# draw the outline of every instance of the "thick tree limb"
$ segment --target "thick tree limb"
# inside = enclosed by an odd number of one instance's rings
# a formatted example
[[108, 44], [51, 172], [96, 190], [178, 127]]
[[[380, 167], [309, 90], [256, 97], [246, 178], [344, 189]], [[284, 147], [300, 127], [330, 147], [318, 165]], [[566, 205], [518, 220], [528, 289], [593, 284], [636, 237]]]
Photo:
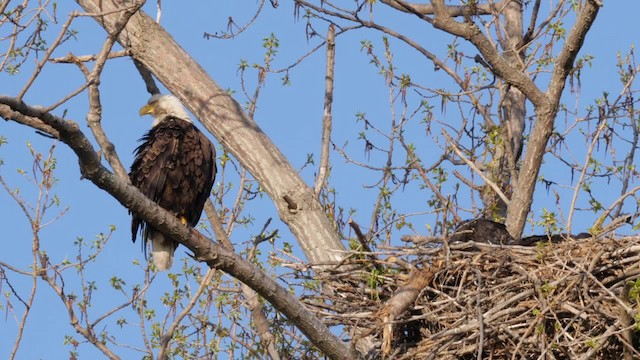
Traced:
[[[301, 246], [309, 261], [315, 263], [340, 261], [344, 247], [312, 191], [303, 181], [288, 161], [252, 119], [244, 113], [241, 106], [223, 89], [214, 82], [209, 76], [173, 39], [163, 28], [142, 12], [138, 12], [130, 20], [118, 40], [123, 46], [128, 48], [133, 58], [147, 67], [204, 125], [221, 142], [260, 183], [274, 202], [281, 218], [289, 227]], [[76, 0], [89, 13], [110, 13], [119, 8], [113, 0], [104, 1], [94, 0]], [[118, 13], [93, 18], [109, 32], [114, 31]]]
[[60, 136], [57, 130], [39, 120], [39, 119], [27, 116], [19, 112], [15, 111], [8, 106], [0, 104], [0, 112], [1, 116], [5, 119], [11, 119], [20, 124], [28, 126], [34, 129], [38, 132], [52, 138], [56, 139], [60, 139]]
[[[485, 15], [492, 14], [492, 8], [501, 8], [505, 0], [491, 3], [481, 4], [477, 4], [472, 7], [467, 5], [459, 6], [452, 5], [446, 6], [446, 10], [449, 16], [454, 17], [473, 15]], [[397, 10], [404, 12], [414, 12], [423, 15], [431, 15], [435, 14], [435, 9], [433, 5], [429, 4], [413, 3], [397, 0], [381, 0], [381, 2]]]
[[505, 58], [500, 55], [498, 51], [490, 41], [475, 24], [465, 22], [465, 23], [455, 21], [449, 14], [443, 0], [433, 0], [432, 3], [436, 14], [434, 18], [433, 25], [437, 28], [454, 35], [462, 37], [472, 43], [480, 52], [494, 74], [524, 93], [527, 97], [536, 107], [549, 106], [548, 98], [522, 70], [511, 65]]
[[561, 97], [568, 77], [578, 53], [582, 46], [587, 33], [596, 18], [600, 7], [592, 0], [587, 0], [583, 5], [560, 53], [556, 59], [549, 87], [545, 95], [549, 102], [540, 106], [534, 102], [536, 109], [536, 120], [528, 139], [527, 148], [516, 185], [513, 190], [511, 201], [507, 214], [507, 229], [514, 238], [520, 238], [532, 203], [537, 178], [548, 141], [551, 136]]
[[80, 130], [78, 124], [72, 121], [65, 120], [7, 96], [0, 96], [0, 103], [7, 106], [0, 106], [0, 116], [6, 119], [13, 119], [14, 112], [5, 111], [8, 107], [13, 111], [39, 120], [58, 131], [61, 140], [73, 150], [78, 157], [81, 172], [84, 178], [90, 180], [97, 186], [110, 194], [124, 206], [132, 211], [156, 228], [193, 251], [196, 260], [207, 263], [209, 267], [222, 270], [246, 284], [267, 300], [277, 309], [290, 319], [320, 350], [332, 359], [352, 358], [349, 348], [339, 339], [333, 335], [325, 325], [306, 309], [295, 296], [279, 285], [276, 281], [232, 251], [217, 243], [211, 241], [193, 228], [183, 226], [177, 218], [146, 197], [136, 188], [116, 176], [103, 166], [98, 155], [89, 141]]
[[535, 107], [536, 120], [528, 140], [526, 152], [507, 212], [507, 227], [510, 234], [515, 238], [520, 238], [533, 200], [533, 195], [537, 178], [546, 146], [552, 131], [560, 100], [568, 76], [573, 66], [577, 54], [581, 48], [587, 32], [595, 20], [599, 6], [594, 0], [585, 1], [560, 53], [556, 58], [551, 80], [546, 93], [542, 92], [528, 76], [520, 69], [511, 65], [497, 50], [475, 24], [467, 22], [456, 22], [448, 13], [443, 0], [431, 0], [436, 13], [433, 23], [435, 27], [468, 40], [478, 49], [494, 73], [510, 85], [520, 90]]

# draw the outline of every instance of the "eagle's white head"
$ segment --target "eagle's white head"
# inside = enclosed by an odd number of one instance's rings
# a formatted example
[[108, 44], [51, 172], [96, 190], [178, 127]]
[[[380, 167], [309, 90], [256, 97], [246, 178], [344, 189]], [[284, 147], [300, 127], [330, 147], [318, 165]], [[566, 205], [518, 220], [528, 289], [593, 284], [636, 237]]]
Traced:
[[158, 94], [154, 94], [149, 100], [147, 104], [140, 109], [139, 113], [141, 116], [149, 114], [154, 117], [153, 127], [154, 127], [168, 116], [172, 116], [188, 122], [192, 122], [186, 110], [179, 100], [174, 95]]

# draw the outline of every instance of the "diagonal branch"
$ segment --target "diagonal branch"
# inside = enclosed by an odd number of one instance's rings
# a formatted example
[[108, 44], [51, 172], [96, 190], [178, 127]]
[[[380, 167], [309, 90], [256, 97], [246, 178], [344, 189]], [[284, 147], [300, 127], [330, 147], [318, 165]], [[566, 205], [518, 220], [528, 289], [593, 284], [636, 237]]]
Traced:
[[44, 270], [40, 270], [39, 275], [45, 282], [47, 282], [61, 300], [67, 310], [70, 322], [76, 332], [77, 332], [87, 339], [90, 343], [97, 347], [107, 358], [114, 360], [118, 360], [121, 358], [108, 348], [104, 342], [97, 338], [90, 327], [83, 327], [80, 323], [73, 306], [74, 298], [65, 294], [64, 289], [55, 282], [55, 277], [53, 278]]
[[549, 106], [549, 102], [547, 97], [523, 71], [514, 67], [502, 56], [489, 40], [475, 24], [466, 22], [463, 23], [455, 21], [447, 12], [447, 6], [444, 5], [444, 0], [432, 0], [435, 11], [435, 16], [433, 20], [433, 25], [437, 28], [454, 35], [462, 37], [472, 43], [480, 52], [494, 74], [513, 86], [523, 92], [535, 107]]
[[68, 17], [66, 21], [63, 25], [57, 37], [49, 47], [45, 53], [42, 59], [38, 62], [36, 67], [31, 77], [27, 81], [25, 85], [18, 95], [18, 99], [22, 99], [31, 86], [42, 70], [45, 64], [47, 63], [53, 52], [62, 42], [67, 35], [67, 31], [74, 19], [80, 15], [76, 12], [72, 12]]
[[101, 124], [102, 120], [102, 109], [99, 86], [101, 73], [118, 36], [132, 16], [145, 3], [141, 0], [132, 7], [127, 8], [120, 14], [115, 26], [115, 31], [109, 34], [100, 52], [97, 57], [94, 67], [91, 73], [87, 75], [87, 80], [89, 84], [89, 99], [90, 109], [87, 118], [87, 122], [106, 159], [116, 174], [121, 178], [129, 181], [128, 175], [115, 150], [115, 146], [108, 139]]
[[[474, 15], [487, 15], [492, 14], [494, 8], [500, 8], [504, 2], [508, 2], [510, 0], [502, 0], [495, 2], [491, 2], [485, 4], [463, 5], [455, 6], [457, 5], [450, 5], [446, 6], [446, 10], [449, 16], [456, 17]], [[410, 3], [400, 0], [381, 0], [381, 2], [399, 11], [415, 13], [422, 15], [431, 15], [435, 14], [435, 8], [432, 4]]]
[[329, 147], [331, 140], [332, 118], [332, 111], [334, 80], [335, 58], [335, 25], [330, 24], [327, 37], [326, 64], [325, 87], [324, 108], [324, 112], [322, 124], [322, 132], [321, 151], [320, 164], [314, 190], [316, 196], [319, 196], [320, 192], [327, 181], [329, 166]]
[[508, 207], [510, 201], [508, 198], [496, 183], [492, 181], [469, 159], [466, 157], [458, 147], [453, 139], [446, 131], [447, 130], [442, 129], [442, 134], [451, 147], [458, 156], [475, 172], [484, 180], [487, 185], [489, 185]]
[[511, 205], [508, 209], [506, 222], [509, 233], [515, 238], [520, 238], [532, 203], [537, 178], [548, 141], [552, 133], [562, 93], [575, 60], [582, 46], [587, 33], [596, 18], [599, 8], [594, 0], [587, 0], [583, 5], [560, 53], [556, 58], [555, 64], [549, 86], [545, 96], [550, 102], [544, 106], [536, 106], [536, 120], [530, 134], [525, 155], [511, 200]]
[[[79, 159], [80, 170], [84, 178], [90, 180], [97, 186], [110, 194], [123, 205], [162, 232], [184, 245], [192, 251], [196, 260], [207, 263], [209, 267], [223, 270], [252, 288], [292, 321], [324, 354], [333, 359], [351, 358], [352, 354], [347, 346], [339, 339], [319, 320], [310, 313], [296, 297], [259, 269], [232, 251], [217, 243], [211, 241], [193, 228], [183, 226], [178, 219], [146, 197], [136, 188], [107, 170], [100, 162], [100, 158], [87, 138], [80, 130], [77, 123], [63, 119], [26, 104], [14, 98], [0, 95], [0, 104], [6, 105], [16, 112], [38, 119], [57, 130], [62, 141], [72, 149]], [[10, 120], [12, 114], [3, 112], [7, 107], [0, 107], [0, 116]]]
[[554, 103], [558, 104], [566, 83], [566, 80], [573, 68], [574, 62], [584, 42], [587, 33], [594, 22], [598, 13], [600, 7], [596, 4], [594, 0], [586, 0], [578, 15], [575, 23], [568, 35], [564, 45], [560, 53], [556, 58], [550, 84], [546, 93]]
[[[315, 263], [341, 261], [344, 248], [337, 233], [330, 223], [314, 193], [304, 182], [290, 163], [257, 124], [244, 113], [241, 106], [224, 89], [217, 85], [201, 67], [173, 39], [164, 29], [142, 11], [137, 11], [120, 34], [117, 41], [130, 51], [132, 57], [147, 67], [155, 77], [167, 87], [240, 162], [259, 182], [276, 205], [281, 219], [286, 223], [300, 244], [309, 261]], [[88, 12], [105, 14], [120, 9], [116, 1], [88, 0], [75, 1]], [[110, 33], [114, 31], [118, 14], [111, 14], [93, 18]]]
[[[272, 360], [279, 360], [280, 357], [275, 346], [275, 338], [269, 327], [269, 323], [265, 312], [265, 308], [254, 290], [245, 284], [242, 284], [241, 289], [242, 293], [247, 302], [247, 306], [250, 311], [253, 324], [258, 333], [261, 342]], [[222, 224], [221, 220], [216, 212], [212, 202], [208, 199], [205, 204], [205, 212], [217, 239], [224, 246], [233, 250], [233, 245]], [[250, 256], [249, 261], [253, 260]]]

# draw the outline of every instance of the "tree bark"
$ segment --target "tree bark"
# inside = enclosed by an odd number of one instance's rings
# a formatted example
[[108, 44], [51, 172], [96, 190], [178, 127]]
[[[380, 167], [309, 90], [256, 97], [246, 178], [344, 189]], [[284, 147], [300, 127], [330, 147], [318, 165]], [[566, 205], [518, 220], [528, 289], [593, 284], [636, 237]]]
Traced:
[[434, 27], [455, 35], [460, 36], [473, 44], [480, 52], [494, 74], [502, 79], [511, 86], [518, 89], [535, 106], [536, 120], [529, 136], [525, 156], [518, 175], [518, 179], [513, 188], [513, 193], [507, 212], [506, 225], [509, 232], [516, 239], [520, 239], [532, 202], [537, 178], [548, 141], [551, 136], [561, 97], [569, 74], [587, 33], [594, 21], [601, 5], [595, 0], [587, 0], [583, 2], [577, 15], [576, 22], [569, 34], [555, 62], [550, 83], [547, 91], [543, 93], [533, 81], [521, 70], [509, 63], [503, 55], [499, 54], [497, 50], [475, 24], [456, 22], [448, 13], [443, 0], [431, 0], [436, 14], [433, 20]]
[[572, 68], [578, 53], [582, 46], [587, 33], [597, 16], [600, 6], [595, 0], [586, 0], [577, 16], [576, 22], [569, 34], [562, 49], [556, 59], [550, 83], [545, 95], [550, 100], [546, 105], [536, 106], [536, 120], [530, 134], [525, 155], [507, 214], [507, 229], [512, 236], [517, 239], [521, 237], [532, 202], [536, 183], [543, 157], [546, 151], [546, 146], [553, 131], [555, 119], [558, 111], [562, 93], [566, 84], [566, 80]]
[[70, 147], [78, 157], [80, 169], [83, 178], [90, 180], [98, 187], [106, 191], [124, 206], [128, 208], [161, 232], [180, 242], [192, 251], [196, 260], [207, 263], [209, 267], [222, 270], [249, 286], [281, 312], [306, 335], [313, 344], [331, 359], [353, 359], [354, 355], [343, 341], [338, 338], [290, 292], [256, 266], [229, 249], [216, 242], [210, 240], [194, 229], [183, 225], [179, 219], [142, 194], [137, 188], [107, 170], [101, 163], [101, 159], [76, 122], [57, 117], [39, 108], [29, 106], [15, 98], [0, 96], [0, 117], [19, 121], [26, 117], [31, 117], [31, 122], [41, 121], [55, 130], [60, 140]]
[[[207, 73], [174, 40], [163, 28], [140, 10], [131, 19], [118, 38], [118, 42], [129, 51], [132, 57], [147, 67], [203, 124], [238, 160], [259, 182], [276, 205], [281, 219], [286, 223], [300, 244], [308, 260], [313, 263], [333, 262], [341, 260], [344, 247], [310, 188], [302, 180], [292, 166], [256, 123], [245, 114], [239, 104], [211, 79]], [[119, 13], [118, 9], [123, 8], [113, 0], [76, 0], [86, 12], [105, 15], [93, 17], [108, 32], [112, 32]]]
[[[501, 100], [500, 105], [500, 139], [494, 146], [494, 150], [491, 161], [487, 167], [490, 179], [500, 187], [501, 191], [510, 198], [511, 192], [511, 187], [517, 180], [516, 164], [521, 153], [523, 144], [523, 136], [525, 125], [526, 108], [525, 104], [526, 98], [520, 90], [502, 81], [500, 85]], [[504, 35], [499, 37], [504, 58], [516, 69], [523, 69], [524, 50], [520, 49], [523, 38], [523, 10], [521, 2], [511, 1], [502, 8], [502, 15], [504, 19]], [[482, 197], [484, 209], [484, 215], [487, 219], [504, 221], [507, 214], [507, 204], [489, 186], [485, 184]]]

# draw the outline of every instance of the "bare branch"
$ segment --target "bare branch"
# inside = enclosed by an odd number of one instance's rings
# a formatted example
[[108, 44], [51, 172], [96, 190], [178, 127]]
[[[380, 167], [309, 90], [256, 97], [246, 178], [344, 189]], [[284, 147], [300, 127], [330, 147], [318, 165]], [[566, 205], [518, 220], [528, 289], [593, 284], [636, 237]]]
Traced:
[[485, 176], [483, 172], [469, 159], [460, 151], [454, 141], [448, 133], [443, 128], [442, 134], [457, 155], [475, 172], [484, 180], [486, 184], [490, 186], [500, 197], [505, 204], [509, 205], [510, 201], [507, 197], [502, 191], [495, 183]]
[[24, 96], [33, 83], [40, 73], [42, 69], [49, 59], [53, 52], [60, 44], [64, 38], [67, 33], [67, 31], [72, 22], [80, 14], [76, 12], [72, 12], [67, 19], [67, 20], [63, 25], [57, 37], [52, 44], [47, 50], [44, 55], [42, 60], [38, 63], [32, 75], [18, 95], [17, 98], [21, 100]]
[[[13, 110], [32, 117], [37, 117], [60, 133], [61, 140], [71, 148], [79, 158], [80, 170], [84, 177], [117, 199], [120, 203], [156, 228], [193, 251], [195, 260], [207, 263], [209, 267], [222, 270], [248, 285], [286, 316], [324, 353], [332, 359], [352, 358], [352, 354], [342, 341], [333, 335], [325, 325], [308, 311], [296, 297], [255, 266], [225, 247], [213, 242], [194, 229], [186, 227], [173, 215], [146, 197], [136, 188], [107, 170], [100, 162], [99, 157], [88, 140], [75, 122], [66, 120], [25, 104], [17, 99], [0, 95], [0, 103], [8, 106]], [[9, 115], [0, 112], [0, 116], [9, 119]]]
[[424, 182], [433, 192], [438, 198], [441, 203], [447, 208], [454, 218], [455, 222], [458, 223], [462, 221], [462, 220], [453, 206], [450, 201], [447, 200], [429, 178], [427, 173], [420, 163], [420, 161], [415, 154], [408, 146], [404, 141], [401, 135], [400, 140], [402, 145], [407, 152], [408, 157], [410, 161], [411, 167], [417, 171], [421, 178]]
[[322, 132], [321, 151], [320, 164], [314, 190], [316, 196], [319, 196], [321, 190], [327, 180], [329, 164], [329, 148], [331, 141], [332, 117], [333, 89], [335, 61], [335, 25], [331, 24], [329, 27], [327, 38], [326, 66], [325, 85], [324, 110], [322, 125]]
[[434, 27], [463, 38], [471, 42], [480, 52], [485, 60], [490, 66], [493, 73], [503, 79], [508, 83], [523, 92], [532, 103], [537, 107], [548, 106], [549, 102], [545, 95], [526, 74], [519, 69], [512, 66], [505, 58], [501, 56], [496, 48], [492, 45], [490, 41], [475, 24], [458, 22], [448, 15], [447, 8], [444, 4], [444, 0], [433, 0], [432, 3], [434, 7], [436, 15], [433, 22]]
[[[278, 209], [280, 217], [289, 227], [299, 242], [305, 254], [311, 262], [340, 261], [344, 247], [323, 211], [319, 202], [278, 148], [274, 146], [258, 125], [243, 112], [242, 107], [223, 89], [218, 86], [200, 66], [187, 55], [166, 31], [140, 10], [132, 18], [120, 35], [118, 41], [129, 48], [133, 58], [146, 66], [204, 125], [253, 175], [273, 200]], [[117, 5], [110, 1], [86, 0], [76, 0], [87, 12], [104, 12], [117, 10]], [[114, 30], [117, 16], [107, 15], [94, 18], [110, 32]], [[188, 88], [181, 84], [191, 84]], [[284, 198], [292, 200], [288, 202]]]
[[124, 9], [115, 24], [115, 31], [109, 34], [101, 50], [96, 59], [96, 63], [93, 70], [87, 77], [87, 81], [89, 84], [89, 104], [90, 108], [87, 117], [87, 122], [106, 159], [118, 177], [126, 181], [130, 181], [127, 173], [115, 150], [115, 147], [107, 137], [101, 125], [102, 117], [102, 108], [100, 98], [99, 84], [101, 74], [112, 48], [116, 41], [118, 36], [135, 12], [137, 12], [144, 3], [144, 1], [139, 1], [134, 6]]
[[540, 6], [541, 2], [541, 0], [536, 0], [536, 1], [533, 7], [532, 14], [531, 16], [529, 25], [526, 32], [523, 37], [523, 46], [527, 43], [532, 40], [534, 32]]
[[[72, 54], [67, 54], [66, 56], [60, 57], [50, 59], [49, 61], [53, 63], [60, 63], [73, 64], [79, 62], [89, 62], [96, 61], [100, 54], [85, 55], [79, 56], [75, 56]], [[112, 59], [117, 58], [124, 57], [129, 55], [127, 50], [120, 50], [118, 51], [111, 52], [107, 55], [107, 59]]]
[[[597, 129], [589, 146], [587, 152], [583, 167], [575, 187], [571, 201], [569, 213], [566, 226], [567, 228], [567, 233], [571, 233], [573, 214], [574, 216], [577, 199], [580, 191], [585, 180], [586, 173], [596, 145], [600, 139], [600, 134], [607, 125], [607, 119], [604, 114], [604, 110], [601, 106], [599, 109], [600, 113], [599, 122]], [[597, 231], [597, 227], [592, 230]], [[605, 220], [602, 216], [600, 219]]]
[[586, 34], [595, 20], [600, 7], [592, 0], [587, 0], [577, 16], [576, 22], [569, 34], [562, 50], [556, 58], [555, 64], [549, 88], [544, 96], [548, 101], [537, 103], [523, 88], [519, 88], [535, 105], [537, 118], [530, 134], [525, 155], [516, 184], [513, 190], [513, 195], [507, 213], [507, 229], [514, 238], [520, 238], [533, 200], [533, 195], [543, 156], [546, 150], [546, 146], [553, 130], [553, 126], [557, 113], [561, 97], [566, 81], [575, 59], [584, 41]]
[[153, 74], [142, 64], [138, 61], [134, 59], [133, 61], [145, 84], [147, 89], [147, 92], [151, 95], [159, 94], [160, 92], [158, 87], [153, 78]]
[[[500, 7], [502, 3], [507, 1], [502, 0], [495, 2], [489, 1], [489, 3], [483, 4], [474, 4], [473, 6], [465, 5], [459, 6], [451, 5], [445, 7], [449, 16], [454, 17], [477, 15], [488, 15], [493, 13], [492, 9]], [[411, 12], [423, 15], [431, 15], [435, 14], [435, 10], [434, 6], [430, 4], [410, 3], [399, 0], [381, 0], [381, 2], [397, 10], [404, 12]]]
[[[219, 35], [217, 32], [213, 33], [204, 32], [204, 37], [207, 39], [211, 38], [226, 39], [230, 39], [234, 38], [249, 28], [255, 21], [261, 13], [265, 2], [265, 0], [260, 0], [260, 2], [257, 9], [251, 18], [242, 26], [238, 27], [231, 17], [229, 17], [228, 30], [224, 31]], [[237, 31], [234, 32], [233, 27], [237, 27]]]
[[54, 278], [50, 277], [47, 273], [44, 269], [40, 271], [39, 276], [51, 287], [61, 300], [67, 310], [70, 323], [78, 333], [84, 337], [101, 351], [110, 359], [115, 360], [121, 359], [101, 341], [95, 336], [91, 328], [85, 327], [81, 325], [73, 307], [74, 298], [66, 295], [63, 288], [56, 283]]

